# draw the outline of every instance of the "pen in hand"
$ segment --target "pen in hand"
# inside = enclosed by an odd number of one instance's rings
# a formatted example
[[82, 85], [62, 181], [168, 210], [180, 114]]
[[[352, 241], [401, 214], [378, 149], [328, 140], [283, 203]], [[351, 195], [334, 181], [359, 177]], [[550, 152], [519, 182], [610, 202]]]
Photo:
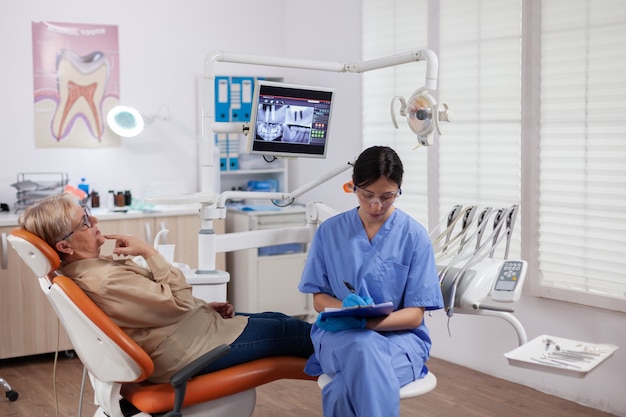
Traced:
[[344, 309], [350, 309], [366, 307], [371, 306], [374, 304], [372, 299], [370, 297], [366, 297], [365, 299], [358, 295], [356, 289], [348, 281], [344, 280], [344, 284], [351, 294], [344, 299], [342, 303]]
[[344, 284], [350, 292], [356, 294], [356, 290], [355, 289], [348, 281], [344, 280]]

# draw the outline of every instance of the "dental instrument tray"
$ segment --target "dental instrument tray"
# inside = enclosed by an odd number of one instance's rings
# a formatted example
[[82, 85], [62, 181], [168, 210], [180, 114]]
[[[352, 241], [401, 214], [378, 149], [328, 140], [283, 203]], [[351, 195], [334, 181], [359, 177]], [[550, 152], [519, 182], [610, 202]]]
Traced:
[[553, 336], [542, 335], [510, 352], [504, 354], [510, 365], [540, 371], [581, 378], [611, 356], [619, 347], [612, 344], [595, 344], [571, 340]]
[[377, 317], [389, 315], [393, 310], [393, 302], [386, 302], [384, 303], [376, 304], [365, 306], [357, 306], [342, 308], [326, 308], [325, 311], [320, 313], [322, 319], [330, 317]]
[[59, 172], [32, 172], [30, 173], [19, 173], [17, 176], [17, 182], [10, 185], [17, 190], [17, 200], [15, 206], [15, 213], [31, 205], [37, 201], [50, 195], [62, 193], [64, 188], [69, 182], [69, 178], [67, 173]]

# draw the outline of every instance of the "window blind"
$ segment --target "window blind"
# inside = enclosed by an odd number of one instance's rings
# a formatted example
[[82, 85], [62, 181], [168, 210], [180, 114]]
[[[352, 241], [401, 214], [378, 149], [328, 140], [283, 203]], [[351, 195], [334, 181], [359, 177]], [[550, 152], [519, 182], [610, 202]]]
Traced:
[[569, 290], [559, 293], [559, 297], [569, 301], [581, 301], [580, 294], [598, 295], [622, 300], [626, 300], [626, 223], [626, 90], [626, 4], [619, 0], [551, 0], [542, 2], [541, 19], [541, 104], [540, 143], [539, 256], [542, 286]]
[[[427, 153], [435, 150], [430, 148], [422, 148], [408, 153], [417, 141], [402, 119], [399, 130], [390, 130], [389, 114], [380, 110], [395, 94], [407, 97], [423, 83], [423, 67], [415, 64], [410, 68], [396, 67], [380, 72], [373, 72], [363, 77], [363, 95], [364, 145], [387, 143], [398, 150], [408, 171], [405, 177], [402, 196], [397, 205], [426, 225], [429, 210], [440, 210], [431, 218], [443, 219], [455, 204], [501, 207], [507, 207], [520, 202], [520, 155], [521, 5], [519, 0], [491, 1], [443, 0], [439, 2], [440, 22], [429, 18], [428, 1], [397, 1], [390, 2], [363, 1], [363, 58], [368, 59], [385, 54], [422, 47], [438, 50], [439, 64], [438, 97], [450, 104], [454, 119], [452, 123], [442, 124], [443, 135], [438, 138], [439, 156], [434, 168], [427, 170]], [[429, 44], [427, 36], [429, 23], [439, 32], [440, 45]], [[427, 175], [437, 175], [438, 191], [428, 194]], [[511, 257], [519, 252], [519, 231], [511, 248]], [[438, 225], [430, 223], [430, 229]]]
[[[412, 93], [424, 84], [426, 65], [422, 63], [409, 63], [403, 65], [367, 72], [362, 75], [363, 107], [363, 148], [375, 145], [385, 145], [393, 147], [401, 158], [405, 172], [402, 187], [402, 194], [395, 204], [427, 227], [427, 154], [425, 149], [412, 150], [418, 144], [415, 135], [410, 131], [406, 119], [400, 116], [396, 105], [396, 118], [399, 129], [394, 129], [390, 114], [392, 97], [402, 96], [408, 99]], [[362, 50], [363, 60], [374, 59], [407, 51], [426, 48], [427, 42], [427, 0], [398, 0], [389, 2], [363, 1], [363, 39]]]
[[[439, 58], [439, 99], [450, 103], [454, 122], [443, 124], [444, 134], [438, 138], [438, 149], [423, 149], [407, 154], [406, 147], [415, 140], [408, 128], [392, 129], [384, 108], [394, 95], [410, 95], [416, 74], [397, 67], [363, 76], [364, 145], [388, 144], [396, 148], [411, 172], [405, 176], [404, 191], [409, 190], [397, 204], [426, 225], [426, 218], [443, 218], [454, 204], [502, 207], [519, 202], [531, 224], [517, 223], [509, 257], [520, 256], [520, 227], [524, 230], [526, 254], [532, 266], [530, 280], [535, 295], [626, 311], [626, 212], [626, 24], [626, 2], [619, 0], [493, 0], [363, 1], [363, 58], [367, 59], [422, 46], [436, 50]], [[523, 159], [520, 152], [522, 132], [522, 92], [537, 91], [537, 111], [525, 111], [524, 125], [533, 127], [525, 145], [537, 149]], [[522, 67], [522, 40], [526, 41], [527, 52], [538, 50]], [[427, 189], [426, 176], [436, 176], [437, 192]], [[427, 160], [434, 165], [426, 169], [426, 153], [435, 151], [438, 158]], [[426, 34], [438, 33], [436, 45], [430, 44]], [[434, 19], [427, 6], [439, 8]], [[426, 210], [438, 210], [437, 216], [426, 216]], [[528, 200], [520, 201], [522, 185]], [[538, 75], [525, 78], [523, 71]], [[522, 90], [522, 78], [530, 82]], [[541, 33], [522, 33], [523, 28]], [[520, 172], [533, 173], [523, 178]]]
[[[441, 219], [455, 204], [474, 205], [480, 207], [507, 208], [515, 204], [520, 204], [520, 188], [521, 70], [521, 2], [517, 0], [480, 0], [476, 1], [456, 0], [441, 0], [440, 5], [440, 85], [439, 94], [441, 99], [449, 103], [454, 115], [452, 123], [445, 124], [444, 134], [440, 138], [439, 174]], [[515, 224], [516, 228], [512, 236], [509, 258], [519, 258], [520, 224], [519, 218]], [[501, 243], [496, 253], [502, 255], [505, 247]]]

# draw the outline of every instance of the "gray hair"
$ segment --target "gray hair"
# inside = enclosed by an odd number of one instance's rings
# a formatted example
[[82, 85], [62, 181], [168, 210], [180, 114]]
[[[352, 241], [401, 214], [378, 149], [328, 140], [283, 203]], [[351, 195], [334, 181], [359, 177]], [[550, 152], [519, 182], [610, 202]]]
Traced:
[[38, 236], [56, 250], [55, 245], [64, 236], [72, 230], [73, 214], [77, 204], [76, 200], [69, 194], [64, 193], [48, 196], [41, 200], [26, 208], [24, 212], [18, 219], [18, 225], [22, 228]]

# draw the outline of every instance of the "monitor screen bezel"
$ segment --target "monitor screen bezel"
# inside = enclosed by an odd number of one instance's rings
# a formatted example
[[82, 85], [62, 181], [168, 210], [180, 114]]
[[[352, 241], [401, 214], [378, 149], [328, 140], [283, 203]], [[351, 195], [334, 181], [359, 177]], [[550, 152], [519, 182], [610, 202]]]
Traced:
[[[257, 79], [255, 84], [248, 135], [248, 154], [273, 156], [277, 158], [296, 158], [300, 157], [313, 158], [325, 158], [327, 153], [329, 137], [335, 94], [335, 88], [293, 84], [267, 80]], [[268, 93], [289, 98], [311, 100], [325, 100], [330, 102], [328, 119], [325, 138], [323, 146], [318, 145], [272, 141], [265, 141], [255, 140], [257, 133], [257, 119], [259, 111], [259, 100]]]

